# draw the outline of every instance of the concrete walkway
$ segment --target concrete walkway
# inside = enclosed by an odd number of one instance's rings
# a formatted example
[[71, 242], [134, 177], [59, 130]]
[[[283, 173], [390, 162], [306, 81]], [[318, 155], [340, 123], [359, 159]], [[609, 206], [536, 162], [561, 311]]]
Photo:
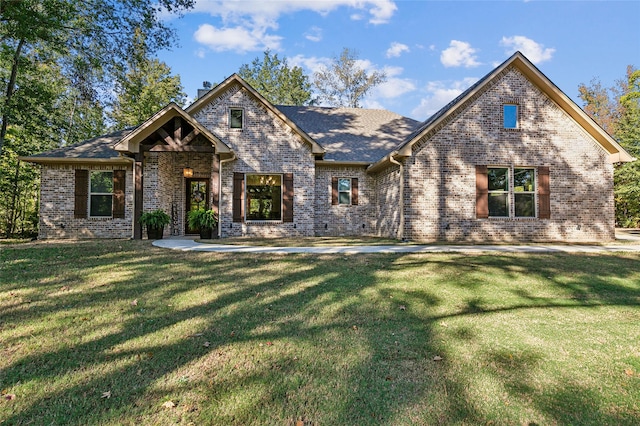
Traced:
[[454, 252], [467, 253], [499, 252], [508, 253], [556, 253], [560, 252], [571, 253], [627, 252], [640, 252], [640, 231], [630, 230], [615, 231], [617, 239], [622, 242], [632, 242], [623, 244], [597, 245], [544, 244], [526, 245], [408, 245], [351, 246], [311, 247], [281, 247], [249, 246], [199, 243], [189, 238], [171, 238], [156, 240], [151, 244], [157, 247], [185, 251], [217, 252], [224, 253], [262, 253], [285, 254], [301, 253], [324, 254], [392, 253], [435, 253], [439, 252], [448, 253]]

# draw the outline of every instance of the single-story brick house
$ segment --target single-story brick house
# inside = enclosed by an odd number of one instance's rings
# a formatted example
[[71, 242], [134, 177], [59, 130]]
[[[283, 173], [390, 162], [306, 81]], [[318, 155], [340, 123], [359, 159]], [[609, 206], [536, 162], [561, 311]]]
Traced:
[[145, 232], [137, 222], [142, 212], [161, 208], [173, 218], [164, 235], [183, 235], [195, 232], [186, 226], [186, 211], [203, 206], [219, 211], [219, 237], [254, 236], [271, 237], [367, 235], [422, 241], [604, 241], [614, 239], [613, 163], [634, 161], [628, 153], [519, 52], [515, 54], [427, 120], [422, 123], [384, 110], [272, 105], [237, 75], [232, 75], [184, 110], [172, 103], [134, 129], [124, 130], [24, 159], [42, 165], [39, 238], [143, 238]]

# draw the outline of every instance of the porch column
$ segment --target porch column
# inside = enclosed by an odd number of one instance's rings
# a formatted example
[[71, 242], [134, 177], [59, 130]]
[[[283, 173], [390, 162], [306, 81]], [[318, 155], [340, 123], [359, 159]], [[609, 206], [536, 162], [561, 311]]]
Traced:
[[135, 163], [134, 167], [135, 171], [134, 198], [134, 239], [142, 239], [142, 227], [139, 222], [142, 213], [143, 203], [143, 177], [144, 153], [140, 152], [135, 155]]
[[211, 207], [215, 212], [219, 214], [220, 183], [220, 163], [219, 154], [214, 154], [212, 161], [211, 186], [211, 200], [212, 204]]

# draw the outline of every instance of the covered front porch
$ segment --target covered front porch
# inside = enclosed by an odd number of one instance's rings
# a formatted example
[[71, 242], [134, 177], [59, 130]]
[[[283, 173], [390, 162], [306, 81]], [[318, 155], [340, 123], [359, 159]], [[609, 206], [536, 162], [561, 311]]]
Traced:
[[134, 239], [142, 239], [145, 231], [138, 221], [143, 212], [161, 209], [171, 216], [171, 223], [164, 231], [164, 236], [179, 236], [197, 233], [197, 229], [189, 229], [187, 221], [187, 212], [196, 209], [212, 209], [219, 212], [220, 178], [220, 161], [229, 158], [233, 158], [233, 153], [223, 142], [198, 123], [175, 104], [170, 104], [121, 140], [114, 148], [130, 159], [134, 163], [132, 188], [134, 195]]

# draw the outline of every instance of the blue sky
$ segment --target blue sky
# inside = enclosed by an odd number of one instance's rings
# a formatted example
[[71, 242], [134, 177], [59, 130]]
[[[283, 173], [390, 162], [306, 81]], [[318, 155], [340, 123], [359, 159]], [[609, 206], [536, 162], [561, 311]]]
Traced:
[[310, 75], [347, 47], [357, 51], [362, 66], [369, 70], [384, 70], [388, 81], [374, 89], [363, 102], [363, 107], [387, 109], [418, 120], [424, 120], [519, 49], [565, 93], [580, 105], [577, 95], [579, 83], [589, 83], [595, 76], [607, 87], [625, 75], [627, 65], [640, 66], [640, 1], [495, 1], [309, 0], [225, 0], [197, 0], [195, 9], [180, 18], [168, 18], [178, 33], [180, 46], [159, 55], [181, 79], [187, 93], [192, 100], [203, 81], [220, 82], [268, 49], [287, 59], [290, 65], [300, 66]]

